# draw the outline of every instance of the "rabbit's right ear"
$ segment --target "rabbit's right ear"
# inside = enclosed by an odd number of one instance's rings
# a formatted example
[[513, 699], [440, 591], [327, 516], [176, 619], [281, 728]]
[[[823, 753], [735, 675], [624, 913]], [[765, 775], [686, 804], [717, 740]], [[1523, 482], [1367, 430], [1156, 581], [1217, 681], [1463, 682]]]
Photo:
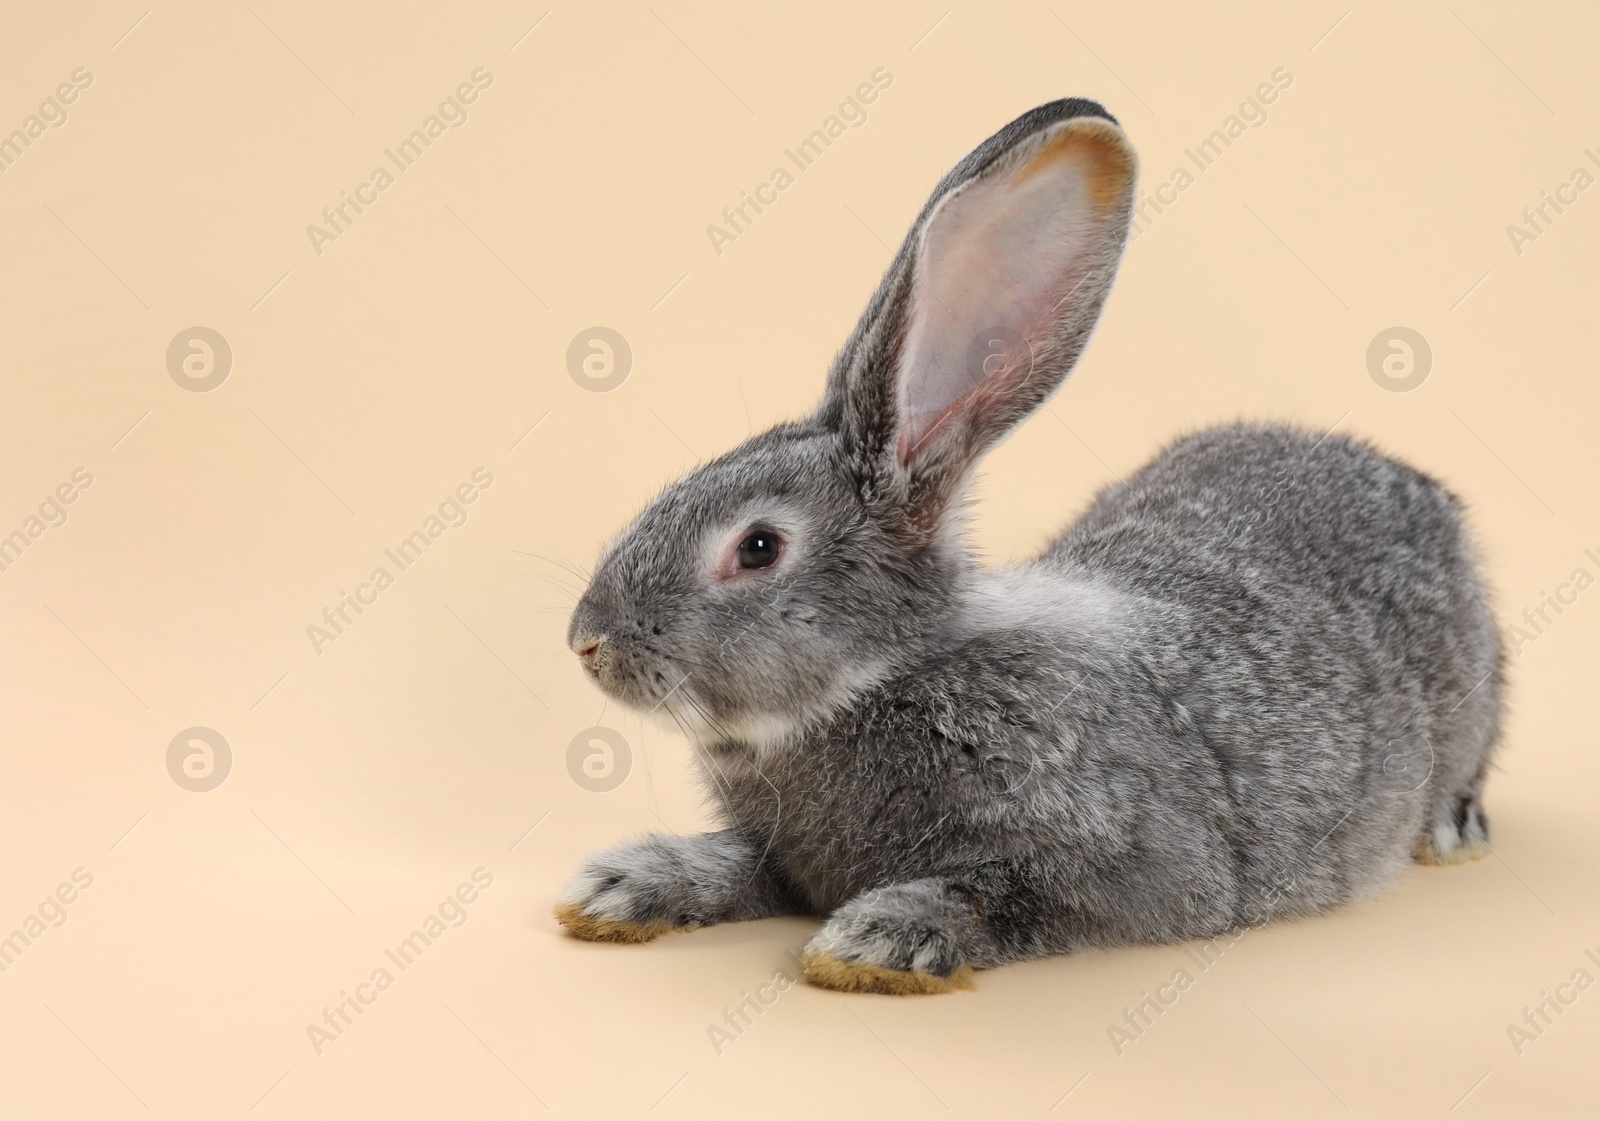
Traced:
[[1116, 121], [1097, 103], [1069, 98], [1035, 109], [990, 138], [944, 178], [917, 219], [850, 341], [835, 364], [817, 421], [840, 434], [853, 467], [875, 494], [904, 504], [911, 524], [924, 533], [934, 533], [958, 499], [978, 458], [1049, 397], [1076, 363], [1108, 293], [1128, 234], [1137, 161]]

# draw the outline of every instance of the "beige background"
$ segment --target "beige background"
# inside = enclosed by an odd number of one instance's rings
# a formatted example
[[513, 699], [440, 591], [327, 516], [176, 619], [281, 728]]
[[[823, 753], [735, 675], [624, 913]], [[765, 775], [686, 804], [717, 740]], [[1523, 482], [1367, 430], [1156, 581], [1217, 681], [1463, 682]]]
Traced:
[[[586, 853], [644, 829], [703, 826], [680, 741], [601, 701], [561, 641], [579, 566], [665, 481], [763, 425], [811, 407], [825, 368], [937, 176], [1021, 110], [1066, 93], [1101, 97], [1125, 122], [1154, 185], [1280, 66], [1294, 84], [1133, 246], [1095, 343], [1063, 393], [989, 462], [977, 536], [996, 559], [1034, 550], [1101, 487], [1184, 430], [1245, 415], [1363, 434], [1442, 478], [1469, 501], [1507, 624], [1600, 555], [1593, 448], [1600, 191], [1588, 190], [1518, 255], [1505, 228], [1600, 150], [1592, 8], [1494, 5], [1023, 5], [606, 5], [144, 5], [11, 5], [0, 19], [0, 133], [10, 133], [81, 66], [94, 82], [1, 176], [0, 534], [16, 530], [77, 467], [94, 482], [0, 578], [0, 698], [6, 789], [0, 824], [0, 935], [22, 925], [76, 868], [94, 880], [0, 975], [0, 1114], [14, 1118], [935, 1116], [1592, 1117], [1600, 992], [1585, 994], [1518, 1056], [1506, 1029], [1600, 947], [1592, 684], [1600, 651], [1600, 591], [1587, 591], [1513, 661], [1509, 735], [1488, 795], [1498, 855], [1465, 868], [1413, 870], [1385, 898], [1321, 920], [1252, 931], [1119, 1057], [1107, 1026], [1189, 960], [1178, 946], [1061, 958], [983, 974], [978, 993], [908, 1001], [790, 988], [719, 1055], [707, 1029], [782, 968], [814, 927], [796, 919], [720, 928], [635, 949], [575, 943], [548, 918], [553, 893]], [[868, 113], [720, 256], [705, 230], [880, 66], [894, 77]], [[319, 256], [305, 232], [479, 66], [494, 79], [452, 129]], [[306, 631], [480, 466], [495, 480], [454, 527], [320, 654]], [[306, 1032], [479, 867], [494, 885], [319, 1056]], [[622, 387], [596, 394], [568, 376], [568, 343], [595, 324], [623, 333], [635, 357]], [[1367, 371], [1368, 343], [1397, 324], [1428, 338], [1433, 368], [1416, 391], [1388, 392]], [[167, 347], [198, 324], [222, 333], [235, 359], [219, 389], [192, 393], [168, 375]], [[168, 743], [191, 725], [215, 729], [233, 753], [225, 783], [194, 793], [168, 774]], [[612, 792], [586, 790], [568, 771], [568, 744], [597, 723], [625, 737], [632, 769]]]

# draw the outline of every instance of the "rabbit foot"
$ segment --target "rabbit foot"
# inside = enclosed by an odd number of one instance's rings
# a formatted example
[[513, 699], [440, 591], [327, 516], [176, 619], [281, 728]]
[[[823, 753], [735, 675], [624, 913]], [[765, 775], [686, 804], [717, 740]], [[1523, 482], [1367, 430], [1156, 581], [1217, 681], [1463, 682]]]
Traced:
[[1446, 849], [1440, 849], [1432, 835], [1424, 835], [1418, 838], [1413, 851], [1413, 861], [1419, 864], [1433, 866], [1443, 866], [1474, 861], [1490, 855], [1491, 850], [1485, 841], [1474, 841], [1461, 843]]
[[938, 880], [927, 880], [876, 889], [854, 899], [839, 909], [802, 952], [801, 963], [806, 980], [821, 987], [853, 992], [873, 992], [900, 995], [947, 992], [974, 988], [971, 959], [976, 933], [976, 918], [969, 906], [957, 901]]
[[643, 943], [670, 932], [692, 930], [706, 925], [800, 912], [805, 906], [787, 885], [775, 879], [760, 863], [764, 849], [730, 831], [689, 836], [653, 835], [591, 856], [562, 892], [554, 916], [575, 936], [589, 940]]
[[948, 977], [917, 970], [908, 971], [887, 968], [861, 961], [850, 961], [827, 953], [806, 952], [800, 958], [805, 980], [820, 987], [846, 992], [867, 992], [894, 995], [910, 995], [931, 994], [974, 989], [973, 970], [969, 965], [960, 965]]
[[664, 922], [658, 921], [639, 923], [588, 913], [579, 905], [562, 903], [555, 908], [555, 917], [573, 935], [583, 940], [628, 943], [643, 943], [676, 929], [693, 929], [689, 928], [675, 928]]
[[1490, 854], [1487, 818], [1475, 793], [1467, 793], [1459, 796], [1446, 814], [1418, 838], [1413, 849], [1413, 861], [1426, 865], [1450, 865], [1479, 859]]
[[554, 911], [555, 917], [573, 935], [584, 940], [642, 944], [669, 932], [693, 930], [700, 924], [683, 916], [675, 922], [662, 913], [659, 888], [651, 889], [642, 870], [624, 871], [618, 862], [605, 862], [599, 857], [570, 881]]

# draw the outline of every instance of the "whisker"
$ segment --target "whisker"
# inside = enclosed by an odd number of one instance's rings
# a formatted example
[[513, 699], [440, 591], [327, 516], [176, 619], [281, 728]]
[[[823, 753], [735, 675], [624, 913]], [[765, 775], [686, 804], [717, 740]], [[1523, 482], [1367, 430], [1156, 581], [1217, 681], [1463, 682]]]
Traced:
[[575, 604], [581, 599], [580, 593], [556, 580], [550, 577], [535, 573], [520, 573], [520, 575], [545, 581], [573, 598]]
[[729, 741], [733, 741], [737, 739], [723, 723], [714, 717], [702, 702], [686, 690], [684, 698], [710, 728]]
[[581, 578], [588, 582], [593, 579], [593, 573], [588, 568], [557, 553], [558, 557], [573, 571]]
[[772, 790], [775, 798], [774, 818], [770, 828], [766, 830], [768, 842], [746, 881], [747, 886], [755, 877], [765, 864], [770, 853], [782, 818], [782, 796], [777, 787], [760, 768], [756, 751], [751, 750], [749, 762], [756, 773]]
[[[713, 778], [713, 787], [716, 791], [723, 804], [724, 812], [729, 811], [724, 789], [727, 795], [732, 795], [732, 783], [722, 768], [720, 763], [709, 750], [696, 744], [693, 737], [686, 732], [691, 744], [695, 744], [695, 749], [697, 756], [704, 759], [712, 769], [707, 772]], [[732, 815], [728, 813], [730, 820]]]
[[575, 577], [586, 585], [592, 580], [592, 576], [571, 562], [524, 550], [512, 549], [515, 553], [543, 561]]

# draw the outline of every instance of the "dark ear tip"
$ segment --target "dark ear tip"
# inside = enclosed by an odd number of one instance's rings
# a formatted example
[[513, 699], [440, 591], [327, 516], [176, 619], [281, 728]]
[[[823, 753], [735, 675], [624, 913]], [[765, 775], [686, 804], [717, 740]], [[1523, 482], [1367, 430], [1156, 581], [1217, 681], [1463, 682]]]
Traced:
[[1104, 121], [1121, 133], [1120, 123], [1103, 105], [1091, 99], [1074, 97], [1061, 99], [1038, 106], [1012, 121], [990, 137], [956, 166], [940, 184], [923, 213], [927, 215], [938, 200], [947, 193], [988, 170], [992, 165], [1030, 137], [1047, 129], [1076, 119]]
[[1015, 123], [1020, 124], [1025, 120], [1030, 120], [1032, 127], [1083, 117], [1098, 117], [1120, 127], [1120, 122], [1099, 102], [1088, 98], [1068, 97], [1044, 104], [1026, 114]]

